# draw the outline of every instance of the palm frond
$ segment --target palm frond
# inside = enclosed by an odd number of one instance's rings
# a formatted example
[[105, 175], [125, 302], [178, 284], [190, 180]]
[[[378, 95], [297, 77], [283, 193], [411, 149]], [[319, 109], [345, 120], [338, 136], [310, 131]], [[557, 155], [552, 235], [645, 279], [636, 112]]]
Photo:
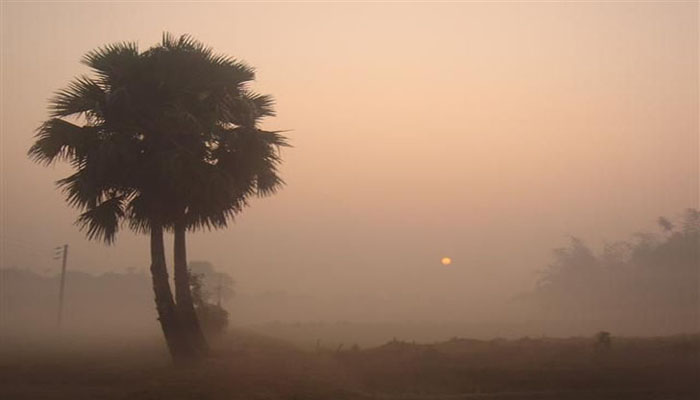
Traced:
[[139, 57], [139, 51], [137, 42], [120, 42], [107, 45], [88, 52], [82, 57], [82, 63], [88, 66], [101, 76], [108, 76], [118, 73], [126, 67], [138, 61]]
[[57, 160], [70, 161], [74, 159], [82, 160], [85, 157], [91, 145], [95, 143], [100, 128], [97, 126], [86, 126], [82, 127], [58, 118], [52, 118], [44, 123], [39, 127], [35, 136], [36, 140], [28, 151], [28, 156], [33, 160], [45, 164], [50, 164]]
[[86, 168], [82, 168], [75, 173], [65, 178], [58, 180], [56, 184], [66, 196], [66, 200], [70, 206], [83, 210], [89, 209], [95, 207], [98, 203], [103, 193], [102, 185], [91, 177]]
[[[68, 161], [76, 169], [75, 173], [57, 182], [70, 205], [82, 210], [77, 222], [90, 238], [113, 242], [121, 221], [137, 232], [148, 232], [154, 224], [170, 229], [185, 216], [189, 229], [218, 229], [224, 227], [247, 206], [251, 197], [272, 195], [285, 184], [277, 171], [281, 162], [280, 148], [291, 146], [282, 131], [263, 131], [256, 127], [261, 118], [275, 115], [273, 97], [252, 92], [246, 87], [255, 77], [254, 68], [234, 58], [214, 53], [212, 49], [188, 35], [175, 36], [165, 32], [160, 43], [140, 53], [136, 43], [123, 42], [108, 45], [87, 53], [81, 61], [93, 70], [93, 78], [82, 76], [77, 78], [50, 101], [51, 118], [38, 129], [35, 144], [27, 151], [33, 160], [47, 164], [57, 160]], [[65, 117], [84, 117], [87, 121], [84, 126], [64, 121]]]
[[275, 102], [271, 96], [267, 95], [258, 94], [253, 92], [245, 92], [244, 96], [254, 111], [253, 113], [256, 120], [266, 117], [271, 116], [275, 116], [274, 106]]
[[289, 131], [268, 131], [258, 130], [258, 134], [263, 141], [269, 145], [279, 147], [293, 147], [289, 142], [288, 138], [281, 134]]
[[85, 76], [77, 77], [66, 89], [58, 91], [50, 102], [49, 108], [51, 117], [85, 116], [89, 119], [102, 119], [106, 95], [103, 88], [96, 82], [90, 78]]
[[78, 218], [76, 222], [80, 229], [86, 232], [86, 236], [91, 240], [102, 240], [109, 244], [113, 243], [119, 228], [120, 220], [124, 217], [123, 200], [122, 196], [116, 196], [108, 199], [82, 213]]
[[147, 198], [142, 192], [133, 196], [126, 206], [125, 209], [125, 215], [128, 221], [130, 229], [138, 233], [146, 233], [150, 231], [151, 222], [154, 218], [152, 207], [149, 207], [149, 202]]
[[276, 193], [284, 186], [285, 182], [277, 175], [277, 170], [267, 170], [262, 172], [257, 175], [256, 183], [257, 195], [261, 197], [264, 197], [272, 195]]

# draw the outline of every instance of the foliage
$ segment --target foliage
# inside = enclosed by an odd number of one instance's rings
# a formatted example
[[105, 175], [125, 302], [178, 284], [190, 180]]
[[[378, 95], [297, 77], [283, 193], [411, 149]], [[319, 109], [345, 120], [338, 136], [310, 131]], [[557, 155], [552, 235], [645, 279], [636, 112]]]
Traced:
[[29, 157], [44, 164], [67, 161], [76, 172], [57, 183], [65, 193], [68, 203], [82, 211], [76, 222], [90, 237], [112, 243], [124, 219], [134, 231], [148, 231], [153, 222], [171, 229], [176, 219], [184, 220], [189, 228], [221, 228], [248, 203], [250, 196], [273, 194], [283, 183], [276, 170], [280, 161], [278, 147], [287, 146], [286, 138], [278, 132], [264, 131], [255, 126], [260, 119], [274, 114], [271, 97], [253, 93], [247, 86], [255, 77], [252, 67], [235, 59], [217, 54], [186, 34], [178, 38], [165, 33], [161, 42], [141, 53], [135, 43], [117, 43], [89, 52], [82, 61], [92, 69], [92, 76], [78, 77], [50, 101], [51, 118], [38, 129], [35, 143], [29, 150]]
[[228, 303], [234, 297], [235, 293], [234, 288], [235, 282], [231, 276], [224, 272], [217, 271], [211, 263], [206, 261], [193, 261], [189, 263], [189, 269], [192, 275], [198, 275], [201, 282], [201, 286], [207, 290], [203, 290], [202, 295], [202, 299], [207, 302]]
[[610, 351], [612, 344], [612, 340], [611, 333], [606, 331], [599, 331], [595, 336], [595, 347], [596, 351], [601, 352]]
[[658, 219], [662, 235], [643, 233], [634, 235], [632, 240], [613, 243], [605, 246], [601, 253], [597, 254], [578, 238], [571, 238], [569, 246], [554, 250], [554, 260], [542, 273], [534, 296], [541, 309], [548, 311], [551, 317], [584, 319], [604, 315], [610, 320], [643, 320], [650, 324], [665, 324], [678, 327], [691, 327], [697, 320], [698, 288], [697, 281], [700, 265], [700, 213], [694, 209], [687, 209], [676, 224], [663, 217]]
[[[190, 286], [195, 310], [201, 327], [204, 332], [211, 335], [218, 335], [224, 332], [228, 326], [229, 318], [228, 312], [221, 306], [221, 301], [225, 287], [228, 299], [233, 295], [233, 279], [227, 274], [214, 271], [213, 266], [207, 262], [202, 262], [198, 263], [194, 263], [194, 268], [190, 266]], [[212, 283], [218, 281], [218, 286]], [[216, 303], [212, 302], [216, 296]]]

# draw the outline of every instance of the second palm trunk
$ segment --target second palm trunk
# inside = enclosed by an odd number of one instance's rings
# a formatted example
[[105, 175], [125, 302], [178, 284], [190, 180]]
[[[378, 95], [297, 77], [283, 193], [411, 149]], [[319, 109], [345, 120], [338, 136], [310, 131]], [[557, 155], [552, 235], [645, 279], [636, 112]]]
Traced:
[[154, 224], [151, 228], [151, 238], [150, 242], [151, 252], [151, 270], [153, 287], [158, 318], [162, 329], [171, 355], [176, 363], [186, 362], [194, 356], [194, 347], [187, 339], [183, 332], [182, 327], [171, 292], [166, 265], [163, 238], [163, 231], [160, 225]]
[[175, 290], [176, 308], [185, 334], [200, 354], [206, 354], [208, 351], [208, 345], [201, 329], [194, 305], [190, 285], [190, 276], [187, 263], [186, 246], [186, 231], [184, 223], [176, 223], [174, 229], [174, 268]]

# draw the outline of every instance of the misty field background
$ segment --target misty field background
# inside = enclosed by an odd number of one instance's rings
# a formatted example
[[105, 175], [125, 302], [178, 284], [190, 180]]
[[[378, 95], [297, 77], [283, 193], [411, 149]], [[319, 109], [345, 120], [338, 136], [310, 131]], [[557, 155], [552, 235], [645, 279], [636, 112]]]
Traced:
[[[510, 304], [518, 312], [526, 305], [529, 319], [537, 314], [541, 319], [518, 323], [506, 319], [499, 322], [366, 322], [304, 318], [314, 300], [276, 293], [241, 298], [233, 281], [228, 288], [225, 305], [232, 313], [233, 327], [210, 338], [213, 346], [212, 357], [188, 368], [171, 368], [153, 323], [156, 314], [144, 306], [151, 298], [148, 276], [137, 272], [94, 275], [78, 272], [68, 273], [69, 291], [65, 329], [57, 332], [53, 323], [58, 278], [20, 270], [3, 270], [4, 294], [2, 320], [5, 324], [0, 349], [0, 391], [10, 398], [25, 399], [103, 398], [108, 399], [430, 399], [482, 398], [623, 399], [691, 399], [700, 394], [700, 336], [692, 330], [697, 325], [697, 257], [700, 220], [697, 210], [688, 209], [676, 223], [661, 217], [657, 234], [635, 235], [631, 242], [617, 242], [596, 254], [574, 237], [568, 246], [556, 249], [540, 283], [529, 292], [516, 296]], [[299, 320], [273, 321], [245, 320], [245, 315], [275, 315], [273, 309], [291, 316], [297, 307]], [[195, 262], [212, 276], [218, 277], [213, 265]], [[212, 289], [221, 278], [205, 280]], [[586, 311], [599, 319], [584, 319]], [[613, 327], [612, 332], [594, 330]], [[646, 332], [642, 338], [632, 332]], [[670, 334], [685, 330], [688, 334]]]
[[420, 400], [476, 399], [685, 400], [700, 398], [700, 12], [698, 1], [574, 2], [215, 2], [27, 2], [1, 0], [0, 11], [0, 399], [283, 400], [349, 399]]

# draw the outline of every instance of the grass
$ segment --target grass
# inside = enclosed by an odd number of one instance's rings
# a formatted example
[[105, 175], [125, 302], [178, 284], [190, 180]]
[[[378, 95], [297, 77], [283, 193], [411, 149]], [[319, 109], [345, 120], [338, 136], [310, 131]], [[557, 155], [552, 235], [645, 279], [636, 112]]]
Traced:
[[288, 343], [247, 332], [236, 331], [214, 342], [212, 355], [200, 364], [188, 367], [171, 366], [159, 337], [149, 341], [75, 342], [65, 338], [50, 343], [3, 339], [0, 343], [0, 399], [213, 399], [310, 399], [469, 399], [474, 398], [517, 399], [695, 399], [700, 393], [697, 379], [700, 374], [700, 335], [656, 338], [614, 338], [610, 350], [596, 351], [593, 338], [500, 340], [482, 341], [456, 338], [442, 343], [422, 344], [394, 341], [369, 349], [328, 349], [302, 350]]

